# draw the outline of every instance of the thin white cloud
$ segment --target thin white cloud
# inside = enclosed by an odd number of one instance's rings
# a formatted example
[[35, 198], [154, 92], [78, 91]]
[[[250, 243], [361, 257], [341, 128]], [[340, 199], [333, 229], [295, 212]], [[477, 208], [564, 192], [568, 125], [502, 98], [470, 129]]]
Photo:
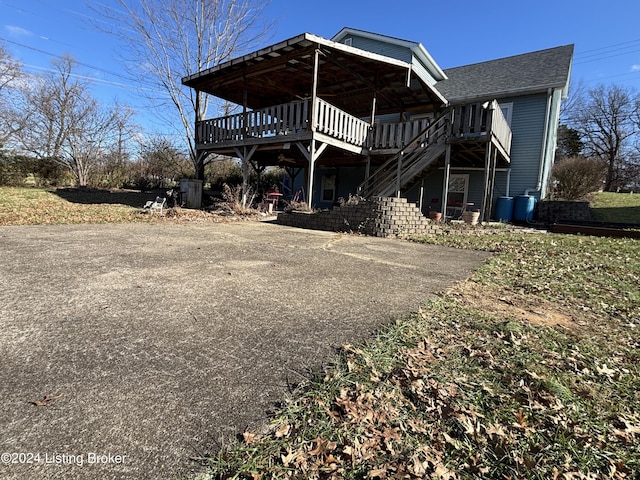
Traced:
[[32, 32], [21, 27], [12, 25], [4, 25], [4, 29], [11, 35], [16, 36], [33, 36]]
[[640, 71], [640, 64], [635, 64], [631, 66], [631, 70], [632, 72], [636, 72]]

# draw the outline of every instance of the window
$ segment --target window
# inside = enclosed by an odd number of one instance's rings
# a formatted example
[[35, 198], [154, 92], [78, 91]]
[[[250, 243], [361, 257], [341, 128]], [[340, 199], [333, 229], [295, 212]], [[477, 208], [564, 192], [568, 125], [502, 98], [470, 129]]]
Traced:
[[467, 201], [467, 197], [469, 178], [469, 174], [454, 174], [450, 175], [448, 188], [447, 205], [449, 207], [459, 207]]
[[352, 46], [352, 37], [349, 37], [345, 38], [343, 43], [348, 46]]
[[336, 180], [336, 175], [323, 175], [321, 179], [321, 201], [326, 202], [332, 202], [335, 200]]
[[502, 111], [504, 117], [507, 122], [508, 125], [511, 126], [512, 115], [513, 107], [513, 103], [512, 102], [508, 103], [499, 104]]

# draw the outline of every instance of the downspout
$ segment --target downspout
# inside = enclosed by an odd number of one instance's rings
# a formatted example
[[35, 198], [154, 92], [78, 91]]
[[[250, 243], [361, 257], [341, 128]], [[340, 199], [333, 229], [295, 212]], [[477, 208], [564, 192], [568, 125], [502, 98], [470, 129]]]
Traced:
[[524, 195], [528, 196], [531, 191], [536, 192], [540, 192], [542, 187], [542, 179], [547, 150], [550, 119], [552, 98], [553, 92], [551, 88], [548, 88], [547, 93], [547, 98], [545, 116], [545, 122], [544, 126], [539, 165], [537, 183], [535, 188], [529, 188], [525, 190]]

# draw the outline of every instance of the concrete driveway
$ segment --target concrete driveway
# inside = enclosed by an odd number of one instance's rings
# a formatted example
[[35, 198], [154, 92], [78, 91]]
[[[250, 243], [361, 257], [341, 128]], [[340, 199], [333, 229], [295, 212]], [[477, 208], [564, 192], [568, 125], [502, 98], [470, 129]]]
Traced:
[[180, 479], [199, 468], [190, 458], [212, 452], [219, 443], [264, 420], [273, 404], [286, 395], [290, 385], [305, 379], [305, 372], [331, 359], [339, 344], [366, 339], [381, 323], [416, 309], [434, 293], [465, 277], [488, 256], [484, 254], [392, 240], [295, 229], [266, 223], [233, 224], [161, 224], [0, 227], [0, 415], [0, 479]]

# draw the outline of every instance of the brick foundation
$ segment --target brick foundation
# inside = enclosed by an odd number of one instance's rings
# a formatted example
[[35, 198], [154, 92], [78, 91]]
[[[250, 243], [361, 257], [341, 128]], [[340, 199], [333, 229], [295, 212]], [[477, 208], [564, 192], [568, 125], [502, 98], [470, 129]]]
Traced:
[[424, 217], [415, 203], [407, 202], [406, 198], [384, 197], [378, 197], [371, 200], [363, 200], [356, 204], [348, 204], [336, 207], [331, 210], [313, 213], [301, 212], [278, 213], [277, 223], [289, 226], [319, 230], [352, 232], [381, 237], [400, 237], [416, 234], [433, 234], [441, 232], [440, 225]]

